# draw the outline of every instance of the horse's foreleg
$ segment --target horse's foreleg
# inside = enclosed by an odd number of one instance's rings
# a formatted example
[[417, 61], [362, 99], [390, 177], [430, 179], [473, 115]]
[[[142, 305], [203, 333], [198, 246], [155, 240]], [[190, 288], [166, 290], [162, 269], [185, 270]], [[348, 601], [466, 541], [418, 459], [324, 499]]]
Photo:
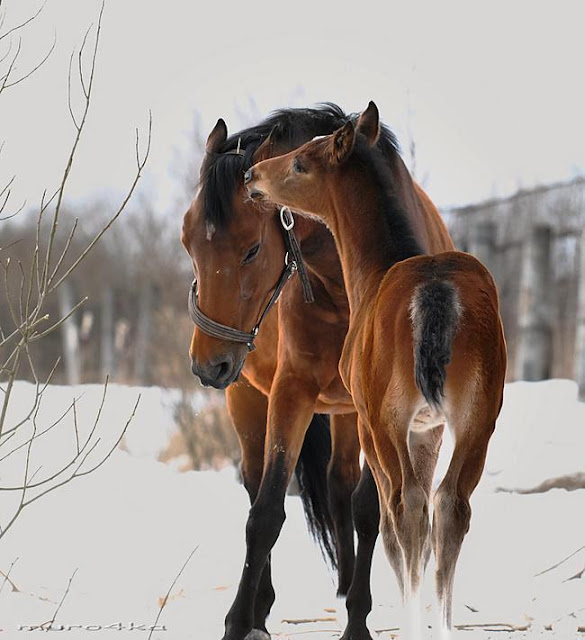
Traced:
[[354, 527], [352, 513], [352, 496], [360, 478], [360, 469], [359, 462], [360, 446], [357, 431], [357, 417], [355, 413], [343, 415], [335, 415], [331, 417], [332, 451], [331, 458], [328, 468], [328, 483], [329, 501], [335, 532], [339, 578], [338, 595], [346, 595], [350, 586], [354, 569], [355, 558], [354, 543]]
[[313, 414], [318, 390], [307, 387], [306, 383], [287, 376], [279, 376], [274, 381], [268, 405], [268, 417], [262, 477], [256, 498], [250, 510], [246, 527], [246, 557], [236, 597], [226, 617], [224, 640], [243, 640], [252, 629], [254, 618], [254, 604], [262, 573], [285, 520], [284, 501], [287, 487], [297, 462], [305, 434]]
[[378, 535], [380, 516], [378, 495], [375, 482], [368, 464], [363, 467], [360, 480], [352, 498], [353, 519], [358, 537], [357, 555], [351, 584], [346, 601], [348, 616], [347, 626], [341, 640], [371, 640], [371, 636], [367, 628], [366, 619], [372, 608], [372, 599], [370, 582], [372, 559], [376, 540]]
[[[226, 390], [226, 402], [228, 411], [239, 439], [241, 450], [241, 469], [244, 485], [248, 493], [251, 505], [255, 502], [262, 476], [267, 417], [268, 397], [244, 381], [237, 384], [230, 385]], [[254, 610], [254, 628], [266, 632], [266, 619], [275, 600], [275, 594], [271, 578], [270, 556], [264, 567], [256, 596]]]

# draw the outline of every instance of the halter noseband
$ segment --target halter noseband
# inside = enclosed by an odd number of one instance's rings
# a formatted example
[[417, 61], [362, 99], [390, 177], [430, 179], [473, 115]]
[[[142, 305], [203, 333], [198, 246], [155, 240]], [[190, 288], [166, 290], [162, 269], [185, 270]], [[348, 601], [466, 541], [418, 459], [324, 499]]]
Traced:
[[302, 257], [298, 242], [293, 232], [294, 220], [292, 213], [288, 207], [280, 207], [280, 218], [285, 244], [287, 250], [284, 259], [284, 268], [272, 294], [253, 329], [248, 333], [217, 322], [205, 315], [199, 308], [197, 304], [197, 279], [193, 280], [189, 293], [188, 304], [190, 317], [197, 327], [206, 334], [212, 337], [233, 342], [246, 344], [250, 352], [255, 349], [254, 341], [258, 333], [260, 325], [267, 314], [277, 301], [285, 285], [293, 274], [298, 271], [301, 278], [304, 300], [309, 303], [313, 302], [314, 298], [309, 278]]

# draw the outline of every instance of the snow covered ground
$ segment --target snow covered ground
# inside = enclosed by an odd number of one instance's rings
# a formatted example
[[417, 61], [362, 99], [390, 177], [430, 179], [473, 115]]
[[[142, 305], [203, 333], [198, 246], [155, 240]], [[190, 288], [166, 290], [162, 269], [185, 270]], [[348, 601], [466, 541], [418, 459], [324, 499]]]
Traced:
[[[140, 389], [111, 385], [100, 424], [105, 448], [115, 440], [141, 391], [141, 402], [123, 444], [98, 472], [79, 479], [32, 504], [0, 542], [0, 571], [11, 574], [0, 592], [0, 638], [22, 638], [41, 633], [30, 628], [51, 620], [74, 573], [71, 586], [55, 620], [53, 636], [69, 638], [147, 638], [163, 598], [190, 552], [199, 545], [173, 589], [152, 637], [161, 640], [218, 640], [223, 634], [223, 619], [235, 593], [244, 554], [244, 526], [249, 505], [232, 467], [219, 472], [178, 472], [179, 463], [163, 464], [156, 460], [174, 430], [172, 415], [174, 393], [154, 388]], [[585, 577], [576, 577], [585, 567], [585, 490], [556, 490], [526, 496], [499, 490], [528, 489], [549, 478], [583, 471], [585, 447], [585, 404], [577, 403], [575, 383], [557, 380], [540, 383], [514, 383], [506, 387], [505, 404], [490, 448], [485, 474], [472, 499], [473, 521], [459, 561], [455, 592], [454, 624], [460, 625], [510, 624], [527, 631], [506, 632], [506, 627], [472, 628], [455, 634], [471, 640], [537, 638], [568, 640], [585, 636], [576, 630], [585, 624]], [[336, 599], [334, 581], [306, 531], [299, 498], [288, 497], [286, 506], [288, 517], [274, 552], [273, 567], [277, 599], [268, 625], [275, 638], [327, 640], [339, 637], [345, 621], [345, 603]], [[393, 578], [380, 546], [376, 548], [373, 575], [374, 609], [368, 620], [374, 639], [396, 638], [404, 617]], [[90, 429], [101, 395], [101, 387], [50, 387], [38, 417], [39, 427], [50, 424], [76, 396], [80, 436]], [[44, 464], [40, 476], [71, 454], [73, 430], [70, 426], [47, 435], [39, 448], [37, 464]], [[17, 382], [13, 420], [26, 410], [33, 386]], [[433, 624], [432, 575], [429, 571], [422, 595], [425, 614]], [[0, 465], [1, 485], [14, 483], [16, 456], [12, 467]], [[551, 571], [537, 575], [579, 549], [578, 553]], [[448, 445], [442, 455], [439, 471], [446, 469]], [[439, 637], [428, 628], [427, 638]], [[10, 505], [0, 501], [4, 514]]]

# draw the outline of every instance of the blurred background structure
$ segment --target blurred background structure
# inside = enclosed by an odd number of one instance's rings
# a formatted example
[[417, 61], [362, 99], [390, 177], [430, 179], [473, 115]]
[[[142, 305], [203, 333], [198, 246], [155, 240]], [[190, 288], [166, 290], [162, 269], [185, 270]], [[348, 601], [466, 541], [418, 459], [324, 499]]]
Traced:
[[570, 181], [518, 192], [512, 196], [444, 210], [445, 218], [458, 248], [473, 253], [488, 267], [496, 280], [500, 294], [501, 309], [508, 349], [508, 381], [520, 380], [537, 381], [552, 378], [567, 378], [578, 380], [581, 399], [585, 399], [585, 232], [585, 179], [579, 178]]

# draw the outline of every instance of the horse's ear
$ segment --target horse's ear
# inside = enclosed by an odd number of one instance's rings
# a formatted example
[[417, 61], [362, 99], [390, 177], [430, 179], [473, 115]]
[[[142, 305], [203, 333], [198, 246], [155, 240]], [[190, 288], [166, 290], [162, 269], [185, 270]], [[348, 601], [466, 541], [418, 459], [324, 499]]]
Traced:
[[357, 125], [357, 130], [364, 135], [365, 135], [371, 145], [375, 144], [379, 138], [380, 130], [378, 109], [376, 105], [373, 101], [370, 101], [368, 106], [364, 112], [359, 117]]
[[345, 125], [336, 131], [333, 135], [331, 145], [331, 159], [333, 163], [342, 163], [349, 155], [353, 149], [355, 138], [355, 126], [352, 121], [348, 121]]
[[225, 121], [221, 118], [219, 118], [215, 126], [209, 135], [206, 144], [206, 153], [215, 153], [219, 148], [227, 139], [227, 127]]
[[259, 162], [270, 158], [273, 156], [274, 138], [273, 134], [276, 128], [273, 128], [270, 133], [263, 141], [257, 149], [254, 154], [253, 159], [254, 164]]

